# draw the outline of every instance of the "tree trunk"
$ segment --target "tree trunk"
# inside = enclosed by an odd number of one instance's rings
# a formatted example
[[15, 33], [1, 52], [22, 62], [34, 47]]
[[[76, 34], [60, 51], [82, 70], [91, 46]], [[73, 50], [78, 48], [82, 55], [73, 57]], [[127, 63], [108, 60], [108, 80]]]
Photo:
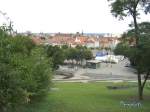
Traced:
[[139, 31], [137, 30], [139, 30], [136, 17], [136, 12], [133, 17], [134, 21], [135, 34], [136, 42], [135, 43], [137, 48], [139, 41]]
[[139, 96], [141, 97], [138, 97], [142, 99], [141, 100], [143, 99], [143, 91], [147, 80], [150, 74], [150, 71], [148, 71], [145, 77], [145, 79], [141, 86], [141, 89], [139, 93], [141, 94]]
[[138, 90], [139, 96], [139, 100], [143, 100], [143, 92], [141, 79], [141, 75], [142, 74], [138, 73]]
[[[135, 36], [136, 42], [135, 43], [135, 47], [138, 48], [139, 40], [139, 35], [140, 37], [139, 32], [139, 28], [137, 23], [137, 19], [136, 16], [137, 18], [137, 13], [136, 9], [137, 5], [134, 7], [133, 16], [134, 24]], [[138, 79], [138, 88], [139, 100], [143, 100], [143, 91], [142, 86], [141, 75], [139, 71], [138, 70], [138, 75], [137, 73]]]

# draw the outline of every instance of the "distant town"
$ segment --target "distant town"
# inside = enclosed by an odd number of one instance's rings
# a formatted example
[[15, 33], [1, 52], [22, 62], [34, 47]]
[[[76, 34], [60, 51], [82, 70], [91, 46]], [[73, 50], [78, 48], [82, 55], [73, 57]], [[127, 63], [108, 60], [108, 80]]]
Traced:
[[21, 34], [26, 36], [30, 36], [34, 42], [38, 45], [42, 44], [45, 45], [50, 45], [54, 46], [56, 45], [58, 46], [67, 45], [71, 47], [76, 47], [78, 45], [86, 46], [88, 48], [110, 48], [112, 49], [116, 47], [116, 46], [120, 41], [120, 39], [121, 35], [119, 34], [100, 33], [89, 33], [77, 32], [73, 34], [73, 33], [42, 33], [35, 33], [28, 32], [24, 33], [21, 33]]

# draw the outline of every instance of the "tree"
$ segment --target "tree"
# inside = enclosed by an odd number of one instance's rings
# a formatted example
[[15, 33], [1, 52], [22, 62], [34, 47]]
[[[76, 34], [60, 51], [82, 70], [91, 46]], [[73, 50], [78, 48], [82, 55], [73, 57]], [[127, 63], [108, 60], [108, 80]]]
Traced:
[[[138, 24], [140, 37], [138, 38], [140, 39], [144, 38], [146, 35], [146, 37], [150, 36], [150, 22], [143, 22]], [[133, 38], [135, 35], [134, 29], [133, 29], [133, 25], [131, 25], [133, 24], [129, 25], [132, 29], [131, 29], [126, 33], [126, 37], [124, 38], [130, 37], [128, 38]]]
[[133, 19], [134, 23], [134, 29], [136, 40], [136, 44], [138, 44], [139, 36], [139, 29], [137, 21], [137, 17], [140, 15], [139, 10], [143, 9], [146, 14], [149, 12], [150, 12], [150, 5], [149, 0], [107, 0], [110, 1], [114, 1], [111, 4], [112, 10], [111, 8], [111, 13], [116, 17], [120, 17], [118, 18], [123, 19], [123, 17], [129, 16], [131, 15]]
[[[142, 9], [143, 9], [143, 11], [147, 14], [149, 11], [150, 13], [150, 5], [149, 0], [109, 0], [107, 1], [112, 1], [111, 6], [112, 7], [111, 12], [115, 17], [120, 17], [118, 18], [123, 19], [123, 17], [129, 16], [131, 15], [133, 19], [134, 23], [134, 33], [135, 31], [134, 35], [135, 33], [136, 42], [135, 46], [138, 47], [140, 35], [139, 33], [139, 29], [137, 21], [137, 17], [140, 15], [139, 10]], [[138, 81], [139, 95], [139, 99], [142, 100], [143, 98], [142, 92], [142, 88], [141, 75], [139, 71], [138, 72]], [[134, 55], [136, 56], [136, 54]], [[134, 57], [136, 58], [138, 57]], [[138, 59], [134, 59], [136, 60]]]
[[114, 49], [115, 54], [120, 54], [125, 56], [129, 58], [130, 61], [132, 66], [137, 70], [138, 74], [141, 78], [141, 74], [145, 74], [144, 81], [142, 82], [141, 80], [139, 88], [140, 90], [139, 92], [140, 100], [142, 96], [143, 98], [143, 90], [147, 80], [150, 74], [150, 58], [149, 60], [150, 52], [150, 40], [149, 35], [150, 37], [148, 29], [150, 29], [150, 23], [146, 22], [144, 22], [139, 24], [138, 23], [140, 37], [139, 40], [138, 45], [137, 47], [133, 46], [130, 46], [130, 42], [128, 41], [134, 37], [134, 33], [135, 33], [133, 29], [129, 30], [124, 36], [122, 40], [123, 40], [123, 42], [118, 44], [115, 50]]
[[93, 54], [92, 54], [91, 50], [88, 49], [84, 50], [83, 54], [84, 52], [84, 59], [89, 60], [93, 58]]
[[66, 49], [65, 54], [66, 52], [66, 59], [68, 59], [72, 60], [73, 63], [73, 60], [76, 60], [76, 62], [82, 63], [83, 59], [87, 60], [92, 58], [93, 56], [91, 50], [83, 46], [78, 46], [80, 45], [76, 46], [75, 48], [70, 48]]
[[68, 48], [66, 51], [66, 59], [71, 60], [72, 60], [72, 64], [73, 64], [73, 60], [74, 60], [78, 61], [79, 59], [79, 50], [78, 50], [75, 48]]
[[76, 48], [77, 53], [76, 51], [77, 59], [78, 62], [79, 60], [81, 65], [84, 58], [85, 60], [85, 57], [89, 54], [86, 53], [87, 49], [87, 47], [85, 46], [77, 45]]
[[61, 48], [64, 49], [68, 49], [70, 47], [67, 45], [62, 45]]
[[52, 59], [53, 70], [54, 70], [59, 68], [59, 65], [63, 64], [63, 63], [65, 59], [65, 55], [63, 49], [59, 48], [61, 47], [55, 46], [48, 46], [47, 50], [46, 53], [47, 51], [47, 56]]
[[34, 45], [32, 41], [29, 37], [17, 36], [12, 37], [12, 36], [7, 33], [5, 29], [0, 29], [0, 111], [3, 112], [10, 111], [11, 112], [15, 111], [16, 108], [17, 110], [17, 106], [23, 104], [28, 103], [34, 99], [39, 97], [40, 96], [44, 96], [48, 93], [50, 85], [51, 80], [51, 67], [50, 63], [51, 63], [47, 58], [44, 50], [42, 47], [38, 47]]
[[123, 56], [128, 57], [128, 52], [130, 48], [128, 43], [126, 42], [121, 42], [121, 44], [120, 42], [114, 50], [114, 53], [117, 55], [125, 55]]

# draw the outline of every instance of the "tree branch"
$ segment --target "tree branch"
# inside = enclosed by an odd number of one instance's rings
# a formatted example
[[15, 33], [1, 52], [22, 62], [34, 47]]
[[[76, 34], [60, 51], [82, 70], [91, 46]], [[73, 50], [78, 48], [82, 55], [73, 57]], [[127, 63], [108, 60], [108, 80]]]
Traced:
[[135, 2], [135, 6], [136, 8], [140, 0], [137, 0], [136, 4]]
[[146, 75], [145, 79], [142, 85], [142, 87], [143, 89], [145, 85], [148, 78], [150, 74], [150, 71], [148, 71]]
[[130, 7], [126, 7], [125, 10], [129, 10], [130, 13], [133, 17], [133, 9]]

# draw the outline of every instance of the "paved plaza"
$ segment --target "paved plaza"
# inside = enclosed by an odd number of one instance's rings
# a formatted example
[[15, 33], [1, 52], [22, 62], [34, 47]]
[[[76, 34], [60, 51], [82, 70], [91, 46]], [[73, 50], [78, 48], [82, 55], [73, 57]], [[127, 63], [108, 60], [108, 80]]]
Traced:
[[[129, 62], [126, 58], [125, 60], [118, 62], [120, 63], [115, 64], [105, 63], [101, 63], [101, 67], [97, 69], [85, 68], [73, 67], [75, 68], [69, 68], [66, 66], [62, 66], [61, 65], [60, 70], [67, 72], [67, 71], [71, 72], [72, 70], [72, 72], [74, 75], [74, 76], [68, 79], [64, 79], [67, 80], [136, 80], [137, 78], [136, 71], [131, 67], [127, 67], [128, 64], [129, 66]], [[55, 75], [53, 80], [63, 80], [63, 78], [64, 76], [59, 75]]]

